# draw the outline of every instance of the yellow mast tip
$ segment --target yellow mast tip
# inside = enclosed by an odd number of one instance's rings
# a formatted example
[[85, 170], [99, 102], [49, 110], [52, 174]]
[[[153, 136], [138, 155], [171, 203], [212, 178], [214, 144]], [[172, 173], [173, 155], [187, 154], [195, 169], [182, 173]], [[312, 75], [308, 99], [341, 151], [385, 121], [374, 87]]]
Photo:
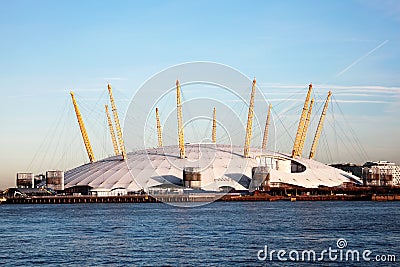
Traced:
[[180, 85], [179, 84], [179, 80], [177, 78], [176, 82], [176, 86]]

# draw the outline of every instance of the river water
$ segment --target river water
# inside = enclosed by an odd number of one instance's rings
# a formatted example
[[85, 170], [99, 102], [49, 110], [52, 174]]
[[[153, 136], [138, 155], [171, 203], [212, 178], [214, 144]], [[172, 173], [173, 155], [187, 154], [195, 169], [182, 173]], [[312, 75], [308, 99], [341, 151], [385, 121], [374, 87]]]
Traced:
[[[13, 266], [163, 266], [250, 266], [400, 266], [400, 202], [217, 202], [194, 208], [184, 208], [160, 203], [43, 205], [0, 205], [0, 238], [1, 242], [0, 265]], [[348, 250], [359, 251], [359, 260], [350, 257], [344, 258]], [[316, 252], [315, 259], [307, 254], [302, 255], [304, 250]], [[320, 253], [331, 248], [337, 252], [330, 255]], [[372, 252], [364, 259], [361, 254], [367, 250]], [[285, 251], [279, 256], [276, 252], [280, 250]], [[394, 255], [398, 262], [393, 262]], [[272, 250], [277, 251], [270, 256]]]

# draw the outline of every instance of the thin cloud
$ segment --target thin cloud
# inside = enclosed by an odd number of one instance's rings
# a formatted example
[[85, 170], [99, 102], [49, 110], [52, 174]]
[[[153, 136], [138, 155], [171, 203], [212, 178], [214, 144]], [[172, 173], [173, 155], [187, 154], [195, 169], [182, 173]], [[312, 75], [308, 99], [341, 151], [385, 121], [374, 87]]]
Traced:
[[[377, 100], [364, 100], [352, 99], [348, 100], [340, 99], [335, 99], [335, 102], [340, 103], [362, 104], [364, 103], [377, 104], [385, 104], [390, 103], [392, 102]], [[298, 102], [304, 102], [304, 99], [289, 99], [278, 98], [274, 99], [268, 99], [268, 101], [273, 102], [281, 102], [285, 101]], [[327, 100], [323, 99], [318, 99], [314, 101], [317, 103], [320, 102], [324, 102]]]
[[278, 84], [270, 83], [260, 83], [259, 82], [258, 87], [263, 88], [267, 88], [284, 89], [307, 89], [307, 85], [288, 84], [284, 84], [276, 83]]
[[383, 86], [375, 85], [362, 85], [350, 86], [330, 85], [326, 85], [322, 84], [320, 85], [316, 85], [317, 88], [325, 89], [338, 90], [350, 90], [366, 92], [378, 92], [380, 93], [385, 92], [396, 93], [400, 92], [400, 87]]
[[[350, 104], [371, 104], [384, 105], [382, 111], [389, 113], [398, 113], [400, 109], [400, 86], [366, 85], [344, 85], [322, 84], [312, 84], [316, 91], [325, 91], [332, 90], [335, 97], [334, 101], [343, 105]], [[298, 94], [300, 89], [305, 89], [300, 93], [304, 96], [308, 88], [307, 84], [292, 84], [270, 83], [259, 84], [259, 86], [265, 93], [268, 102], [273, 102], [303, 102], [305, 97], [300, 97], [301, 99], [270, 98], [269, 96], [282, 96], [291, 95], [295, 98]], [[349, 99], [342, 99], [344, 98], [351, 98]], [[318, 102], [322, 100], [315, 100]]]
[[[400, 93], [400, 87], [394, 86], [390, 86], [368, 85], [343, 85], [317, 84], [313, 84], [313, 88], [317, 90], [320, 89], [336, 91], [337, 90], [346, 90], [346, 92], [350, 92], [377, 93]], [[303, 89], [307, 90], [308, 86], [307, 85], [287, 84], [262, 84], [258, 87], [265, 89]], [[289, 91], [287, 90], [281, 92], [286, 93]], [[298, 91], [292, 93], [300, 93]], [[271, 91], [265, 91], [267, 93]]]
[[[378, 100], [366, 100], [352, 99], [348, 100], [340, 99], [335, 99], [335, 102], [340, 103], [362, 104], [364, 103], [377, 104], [386, 104], [391, 103], [393, 102]], [[282, 98], [268, 98], [267, 101], [270, 102], [304, 102], [303, 98], [296, 99], [290, 98], [292, 99]], [[226, 99], [228, 100], [224, 100], [224, 102], [232, 102], [230, 103], [239, 102], [243, 102], [242, 100], [234, 99]], [[325, 99], [316, 99], [315, 101], [316, 103], [321, 102], [325, 102]]]
[[359, 104], [363, 103], [376, 104], [387, 104], [392, 103], [388, 101], [374, 100], [348, 100], [336, 99], [335, 102], [340, 103], [352, 103]]
[[378, 93], [368, 93], [368, 94], [364, 92], [355, 92], [349, 93], [345, 92], [347, 93], [341, 92], [335, 92], [335, 96], [350, 96], [367, 97], [375, 97], [381, 95]]
[[[106, 89], [94, 88], [75, 88], [77, 89], [72, 89], [72, 91], [77, 92], [100, 92]], [[65, 90], [63, 91], [68, 91], [68, 92], [71, 90]]]
[[394, 113], [398, 113], [400, 110], [400, 94], [399, 94], [394, 97], [393, 102], [390, 103], [390, 105], [388, 105], [386, 111], [389, 112]]
[[104, 80], [109, 81], [115, 81], [128, 80], [126, 78], [118, 77], [110, 77], [106, 78], [103, 78]]
[[17, 98], [19, 99], [24, 98], [31, 98], [36, 96], [33, 94], [20, 94], [18, 95], [9, 95], [5, 97], [14, 99]]
[[338, 77], [342, 75], [354, 66], [364, 59], [377, 50], [386, 44], [389, 40], [386, 40], [380, 44], [379, 45], [368, 52], [353, 62], [348, 66], [344, 69], [335, 75], [335, 77]]

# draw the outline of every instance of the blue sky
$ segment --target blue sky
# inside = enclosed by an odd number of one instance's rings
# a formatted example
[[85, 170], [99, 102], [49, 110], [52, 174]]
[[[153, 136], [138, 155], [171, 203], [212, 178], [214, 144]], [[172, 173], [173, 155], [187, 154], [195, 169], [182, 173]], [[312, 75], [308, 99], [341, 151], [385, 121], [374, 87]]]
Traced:
[[[78, 126], [69, 110], [63, 115], [64, 105], [70, 105], [68, 91], [74, 89], [84, 105], [105, 91], [107, 81], [114, 85], [122, 114], [136, 89], [151, 75], [171, 65], [192, 61], [209, 61], [222, 63], [234, 67], [250, 77], [256, 76], [260, 87], [274, 103], [306, 88], [309, 82], [314, 82], [317, 97], [323, 98], [327, 90], [331, 89], [337, 102], [371, 160], [388, 160], [400, 163], [400, 118], [400, 2], [394, 1], [175, 1], [5, 1], [1, 2], [0, 33], [0, 73], [1, 85], [0, 125], [0, 189], [14, 185], [16, 171], [42, 171], [38, 165], [59, 168], [39, 159], [42, 153], [53, 153], [51, 148], [43, 149], [41, 144], [56, 123], [60, 123], [75, 136]], [[63, 160], [63, 168], [70, 168], [86, 161], [81, 141], [77, 138], [73, 149], [78, 157]], [[63, 132], [61, 137], [67, 139], [69, 135]], [[340, 141], [335, 150], [341, 152]], [[344, 157], [343, 161], [358, 160]], [[297, 98], [302, 101], [304, 94]], [[319, 160], [328, 161], [329, 157]]]

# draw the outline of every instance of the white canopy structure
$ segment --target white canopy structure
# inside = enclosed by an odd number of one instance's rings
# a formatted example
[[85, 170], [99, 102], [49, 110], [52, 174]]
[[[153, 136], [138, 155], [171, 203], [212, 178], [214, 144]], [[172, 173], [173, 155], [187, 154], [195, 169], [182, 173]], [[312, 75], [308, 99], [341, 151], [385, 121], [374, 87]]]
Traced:
[[298, 158], [292, 159], [290, 155], [278, 153], [265, 153], [259, 148], [250, 148], [250, 158], [243, 157], [243, 147], [214, 144], [186, 144], [186, 158], [180, 159], [178, 146], [169, 146], [128, 153], [127, 161], [123, 161], [120, 156], [111, 157], [77, 167], [65, 173], [65, 188], [77, 186], [89, 186], [95, 189], [99, 188], [112, 190], [116, 188], [124, 188], [130, 191], [148, 190], [160, 186], [182, 186], [183, 169], [193, 167], [201, 174], [201, 189], [209, 191], [219, 191], [224, 187], [229, 187], [239, 190], [256, 189], [262, 181], [252, 182], [254, 167], [265, 167], [269, 175], [269, 182], [272, 186], [280, 184], [284, 184], [308, 188], [315, 188], [319, 186], [338, 186], [346, 182], [361, 184], [360, 178], [341, 170], [310, 159]]

